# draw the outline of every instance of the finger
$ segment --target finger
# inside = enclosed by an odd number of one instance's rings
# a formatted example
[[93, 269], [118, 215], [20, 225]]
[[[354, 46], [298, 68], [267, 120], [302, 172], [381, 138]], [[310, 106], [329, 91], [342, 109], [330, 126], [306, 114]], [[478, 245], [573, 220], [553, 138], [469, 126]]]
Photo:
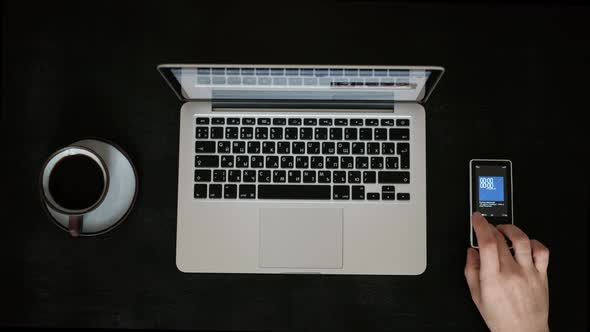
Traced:
[[534, 264], [538, 271], [545, 275], [546, 275], [549, 261], [549, 249], [540, 242], [536, 240], [531, 240], [532, 255]]
[[497, 273], [499, 270], [499, 262], [497, 242], [491, 227], [483, 216], [479, 212], [475, 212], [472, 216], [472, 223], [476, 236], [479, 248], [480, 265], [481, 275], [487, 275]]
[[468, 248], [467, 252], [467, 256], [465, 268], [464, 272], [465, 276], [472, 298], [477, 305], [480, 299], [480, 281], [479, 277], [480, 269], [480, 259], [477, 250], [472, 248]]
[[504, 236], [495, 226], [491, 225], [490, 226], [493, 230], [494, 235], [498, 244], [498, 252], [500, 264], [500, 270], [507, 269], [513, 267], [516, 263], [511, 253]]
[[516, 260], [521, 266], [526, 267], [533, 267], [532, 253], [531, 248], [531, 243], [528, 237], [522, 230], [515, 226], [511, 224], [503, 224], [497, 226], [497, 229], [508, 237], [512, 243], [512, 245], [515, 255], [514, 255]]

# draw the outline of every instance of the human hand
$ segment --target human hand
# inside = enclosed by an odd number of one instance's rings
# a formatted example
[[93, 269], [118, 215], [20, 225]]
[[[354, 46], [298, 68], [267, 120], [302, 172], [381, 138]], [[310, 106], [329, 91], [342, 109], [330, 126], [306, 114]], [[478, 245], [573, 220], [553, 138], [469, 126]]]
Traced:
[[[516, 226], [509, 224], [505, 224], [494, 227], [477, 211], [472, 217], [472, 221], [479, 245], [479, 252], [473, 248], [468, 248], [465, 270], [465, 276], [474, 302], [488, 327], [493, 332], [515, 331], [526, 332], [549, 331], [548, 322], [548, 314], [549, 304], [547, 271], [549, 256], [549, 250], [537, 240], [529, 240], [528, 236]], [[512, 255], [502, 234], [506, 235], [512, 242], [514, 256]]]

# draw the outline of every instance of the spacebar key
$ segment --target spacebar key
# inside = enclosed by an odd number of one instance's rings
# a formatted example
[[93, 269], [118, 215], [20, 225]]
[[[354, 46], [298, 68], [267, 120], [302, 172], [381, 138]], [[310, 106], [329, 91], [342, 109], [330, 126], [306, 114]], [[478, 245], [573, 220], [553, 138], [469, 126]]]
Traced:
[[329, 200], [331, 197], [331, 187], [328, 185], [258, 185], [258, 199], [299, 199], [322, 200]]

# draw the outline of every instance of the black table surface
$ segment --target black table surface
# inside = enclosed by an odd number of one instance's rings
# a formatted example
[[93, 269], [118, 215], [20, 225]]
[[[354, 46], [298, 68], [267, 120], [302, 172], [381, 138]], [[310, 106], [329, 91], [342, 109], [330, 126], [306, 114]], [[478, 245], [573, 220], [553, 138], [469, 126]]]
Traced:
[[[255, 8], [246, 3], [205, 6], [195, 1], [60, 3], [3, 2], [2, 21], [2, 224], [0, 326], [81, 327], [229, 330], [351, 330], [477, 331], [487, 329], [471, 300], [463, 274], [468, 238], [468, 161], [472, 158], [505, 158], [513, 160], [515, 223], [550, 248], [550, 326], [557, 331], [583, 331], [587, 330], [588, 130], [585, 122], [589, 56], [586, 48], [589, 7], [553, 4], [471, 4], [323, 3], [308, 7], [287, 3]], [[229, 274], [183, 274], [175, 267], [179, 110], [181, 105], [154, 68], [161, 63], [382, 64], [446, 66], [447, 72], [427, 104], [428, 268], [421, 276], [237, 275]], [[48, 220], [40, 206], [37, 183], [42, 162], [55, 150], [88, 135], [107, 138], [121, 145], [134, 160], [140, 177], [140, 190], [135, 208], [127, 220], [113, 232], [96, 238], [71, 239]]]

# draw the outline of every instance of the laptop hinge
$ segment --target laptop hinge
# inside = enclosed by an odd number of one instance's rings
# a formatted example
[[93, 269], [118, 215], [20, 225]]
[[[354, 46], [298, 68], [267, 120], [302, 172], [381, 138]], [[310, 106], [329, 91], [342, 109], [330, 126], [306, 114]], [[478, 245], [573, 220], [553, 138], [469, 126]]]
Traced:
[[213, 111], [258, 111], [263, 109], [266, 111], [274, 111], [297, 110], [302, 111], [310, 109], [316, 111], [320, 110], [331, 111], [339, 110], [348, 111], [379, 111], [394, 112], [394, 103], [390, 101], [324, 101], [312, 100], [290, 101], [259, 100], [237, 101], [225, 100], [227, 101], [212, 100], [212, 107]]

